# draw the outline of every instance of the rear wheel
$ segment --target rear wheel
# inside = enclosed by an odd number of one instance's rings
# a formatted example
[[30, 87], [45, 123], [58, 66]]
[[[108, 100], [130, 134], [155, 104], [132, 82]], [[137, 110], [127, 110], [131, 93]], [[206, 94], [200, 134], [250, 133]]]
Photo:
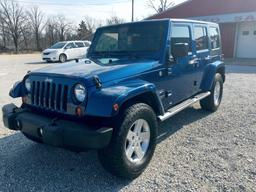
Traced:
[[223, 80], [221, 74], [217, 73], [215, 76], [214, 82], [211, 90], [211, 94], [206, 98], [200, 101], [200, 104], [203, 109], [214, 112], [218, 109], [221, 103], [223, 94]]
[[59, 61], [62, 63], [66, 62], [67, 60], [67, 56], [65, 54], [61, 54], [59, 57]]
[[157, 123], [156, 116], [154, 112], [151, 107], [145, 104], [141, 103], [139, 104], [135, 104], [130, 107], [121, 114], [117, 122], [120, 122], [119, 126], [115, 127], [111, 143], [107, 148], [98, 151], [100, 161], [105, 169], [117, 176], [130, 179], [138, 177], [142, 173], [149, 163], [153, 155], [155, 148], [156, 144], [157, 130]]

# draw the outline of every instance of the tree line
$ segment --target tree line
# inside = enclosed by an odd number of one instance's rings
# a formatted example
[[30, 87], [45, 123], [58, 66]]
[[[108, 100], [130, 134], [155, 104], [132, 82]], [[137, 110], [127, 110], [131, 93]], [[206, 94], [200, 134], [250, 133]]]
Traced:
[[24, 51], [40, 51], [59, 41], [77, 40], [91, 40], [94, 32], [96, 28], [104, 24], [113, 24], [122, 23], [126, 21], [116, 16], [112, 16], [103, 22], [90, 17], [86, 16], [81, 21], [78, 26], [74, 24], [63, 15], [45, 16], [47, 15], [36, 6], [28, 9], [26, 9], [16, 1], [12, 0], [0, 0], [0, 52], [11, 51], [17, 52]]
[[[17, 53], [21, 51], [40, 51], [59, 41], [76, 40], [91, 40], [94, 32], [96, 28], [104, 24], [116, 24], [125, 22], [125, 20], [116, 16], [112, 16], [104, 21], [97, 20], [86, 15], [77, 26], [63, 15], [59, 15], [47, 16], [40, 8], [36, 6], [29, 8], [25, 8], [16, 1], [14, 0], [0, 0], [0, 52], [4, 52], [13, 51]], [[158, 13], [164, 11], [172, 5], [168, 0], [148, 0], [148, 6]]]

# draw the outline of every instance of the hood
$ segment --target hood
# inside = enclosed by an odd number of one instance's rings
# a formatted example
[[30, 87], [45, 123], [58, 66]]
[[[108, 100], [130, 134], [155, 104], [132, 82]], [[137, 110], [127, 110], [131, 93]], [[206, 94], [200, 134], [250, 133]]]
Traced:
[[58, 51], [60, 49], [53, 49], [47, 48], [49, 49], [46, 49], [42, 52], [44, 53], [48, 53]]
[[55, 75], [68, 77], [69, 76], [88, 79], [95, 77], [93, 76], [98, 76], [102, 84], [111, 81], [131, 77], [143, 73], [152, 69], [154, 65], [158, 64], [159, 62], [155, 60], [138, 60], [131, 62], [125, 62], [119, 61], [120, 63], [117, 62], [113, 65], [103, 65], [90, 61], [90, 63], [83, 61], [78, 63], [74, 62], [70, 62], [65, 64], [58, 64], [47, 67], [35, 71], [31, 74], [39, 73], [42, 75], [48, 75], [55, 76]]

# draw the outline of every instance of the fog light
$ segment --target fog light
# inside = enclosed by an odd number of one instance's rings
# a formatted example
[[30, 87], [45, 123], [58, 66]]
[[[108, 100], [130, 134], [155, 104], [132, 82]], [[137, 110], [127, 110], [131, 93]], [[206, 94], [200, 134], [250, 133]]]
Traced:
[[81, 108], [81, 107], [78, 106], [75, 111], [76, 115], [80, 117], [83, 116], [83, 112]]
[[39, 137], [43, 137], [43, 128], [39, 128], [38, 131], [38, 133]]

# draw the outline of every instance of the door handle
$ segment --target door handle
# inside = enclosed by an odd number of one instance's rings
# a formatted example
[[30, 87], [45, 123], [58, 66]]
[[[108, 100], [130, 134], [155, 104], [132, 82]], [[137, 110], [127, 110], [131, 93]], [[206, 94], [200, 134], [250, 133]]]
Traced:
[[204, 58], [207, 62], [208, 61], [212, 59], [212, 57], [208, 55], [208, 56]]
[[168, 76], [172, 75], [173, 73], [172, 68], [168, 68], [167, 73], [168, 71]]
[[187, 63], [190, 65], [194, 65], [198, 63], [199, 59], [198, 58], [194, 58]]

